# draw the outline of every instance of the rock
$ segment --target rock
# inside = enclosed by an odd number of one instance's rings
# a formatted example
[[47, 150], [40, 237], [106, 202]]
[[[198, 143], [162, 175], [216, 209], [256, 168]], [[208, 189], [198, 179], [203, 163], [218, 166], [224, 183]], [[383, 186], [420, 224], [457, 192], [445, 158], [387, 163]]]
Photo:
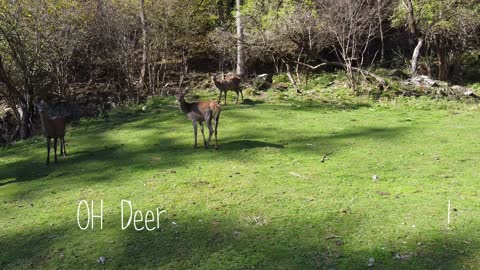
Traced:
[[98, 260], [97, 258], [97, 261], [98, 263], [103, 265], [104, 264], [106, 263], [106, 258], [102, 256], [101, 257], [100, 256]]
[[273, 75], [271, 74], [261, 74], [256, 77], [259, 79], [261, 79], [266, 81], [270, 83], [274, 82], [273, 81]]
[[269, 89], [272, 85], [273, 80], [273, 76], [270, 74], [260, 74], [262, 75], [258, 75], [254, 80], [254, 88], [257, 90], [265, 90]]
[[416, 76], [411, 79], [411, 82], [417, 86], [424, 86], [433, 87], [437, 87], [440, 85], [437, 80], [432, 79], [427, 76], [423, 75], [419, 75], [421, 76]]
[[413, 255], [410, 253], [404, 253], [402, 254], [397, 252], [396, 254], [395, 252], [394, 259], [402, 260], [406, 260], [408, 259]]
[[369, 267], [373, 267], [375, 264], [375, 259], [372, 257], [368, 259], [368, 263], [367, 266]]
[[458, 95], [461, 95], [469, 97], [478, 98], [479, 98], [479, 96], [475, 94], [476, 93], [472, 90], [468, 88], [457, 85], [454, 85], [450, 87], [451, 91]]
[[464, 94], [465, 96], [476, 97], [474, 98], [479, 98], [473, 91], [469, 90], [467, 91], [465, 91]]
[[325, 239], [329, 239], [342, 238], [339, 236], [334, 234], [330, 234], [326, 236]]

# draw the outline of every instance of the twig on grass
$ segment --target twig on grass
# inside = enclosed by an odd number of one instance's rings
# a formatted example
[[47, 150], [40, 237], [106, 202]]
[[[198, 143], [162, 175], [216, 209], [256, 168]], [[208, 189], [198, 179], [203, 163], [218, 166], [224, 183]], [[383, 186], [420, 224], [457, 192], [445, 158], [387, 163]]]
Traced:
[[332, 152], [328, 152], [324, 154], [321, 159], [321, 163], [324, 163], [327, 157], [332, 154]]
[[451, 202], [452, 201], [448, 200], [448, 208], [447, 213], [448, 211], [447, 218], [447, 229], [450, 223], [450, 210]]
[[306, 179], [307, 178], [294, 172], [290, 172], [290, 174], [294, 175], [294, 176]]

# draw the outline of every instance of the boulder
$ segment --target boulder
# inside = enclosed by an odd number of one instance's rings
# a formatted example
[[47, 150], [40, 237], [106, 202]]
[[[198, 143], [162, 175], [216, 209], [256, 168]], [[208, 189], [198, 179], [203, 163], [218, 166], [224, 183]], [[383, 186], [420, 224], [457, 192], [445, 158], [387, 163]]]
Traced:
[[256, 90], [265, 90], [269, 89], [272, 85], [273, 80], [273, 76], [270, 74], [259, 74], [254, 80], [254, 86]]
[[414, 85], [419, 86], [437, 87], [441, 86], [439, 82], [424, 75], [419, 75], [421, 76], [416, 76], [414, 77], [410, 80]]

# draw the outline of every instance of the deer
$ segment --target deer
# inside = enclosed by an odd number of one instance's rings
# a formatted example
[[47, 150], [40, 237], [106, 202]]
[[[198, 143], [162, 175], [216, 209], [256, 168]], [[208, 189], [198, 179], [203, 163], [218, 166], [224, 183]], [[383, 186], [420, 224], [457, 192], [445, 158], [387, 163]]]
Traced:
[[65, 118], [61, 116], [51, 117], [48, 115], [49, 109], [49, 105], [42, 100], [37, 106], [40, 117], [41, 122], [44, 136], [47, 138], [47, 156], [46, 165], [49, 165], [50, 161], [50, 155], [51, 139], [54, 138], [54, 160], [57, 164], [57, 140], [60, 139], [60, 155], [65, 156], [67, 155], [64, 138], [65, 134]]
[[[197, 124], [199, 123], [203, 138], [204, 144], [205, 149], [208, 149], [212, 135], [214, 134], [215, 140], [215, 149], [218, 149], [217, 136], [217, 132], [221, 108], [217, 101], [208, 101], [192, 102], [190, 103], [185, 100], [185, 96], [188, 91], [177, 92], [177, 101], [183, 113], [192, 121], [194, 132], [194, 147], [197, 148]], [[203, 122], [206, 122], [207, 126], [209, 130], [209, 135], [208, 140], [206, 140], [204, 132]], [[212, 127], [212, 121], [213, 120], [214, 124]]]
[[224, 105], [228, 104], [227, 103], [227, 90], [231, 90], [236, 92], [237, 96], [236, 104], [238, 104], [239, 98], [239, 93], [241, 94], [242, 100], [243, 102], [243, 95], [242, 90], [240, 86], [241, 79], [237, 76], [233, 74], [229, 73], [225, 78], [225, 79], [220, 81], [216, 79], [216, 75], [212, 75], [211, 77], [212, 81], [215, 86], [219, 91], [220, 92], [217, 101], [219, 104], [221, 101], [222, 93], [224, 93]]

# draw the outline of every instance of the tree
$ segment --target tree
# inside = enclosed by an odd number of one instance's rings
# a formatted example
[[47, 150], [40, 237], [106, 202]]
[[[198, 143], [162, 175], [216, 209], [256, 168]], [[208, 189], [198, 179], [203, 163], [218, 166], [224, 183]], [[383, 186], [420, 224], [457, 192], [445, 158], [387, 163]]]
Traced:
[[0, 95], [5, 96], [9, 105], [14, 111], [18, 124], [18, 130], [20, 137], [24, 139], [30, 136], [33, 120], [35, 99], [40, 96], [46, 87], [60, 90], [65, 89], [65, 78], [68, 72], [66, 66], [82, 34], [78, 27], [81, 23], [76, 10], [81, 10], [82, 5], [74, 1], [20, 1], [2, 1], [0, 8], [0, 62]]
[[[438, 78], [441, 80], [448, 80], [448, 75], [449, 63], [454, 62], [458, 55], [466, 49], [473, 43], [478, 40], [478, 34], [476, 34], [480, 26], [480, 3], [475, 0], [466, 0], [462, 1], [448, 0], [402, 0], [402, 4], [397, 8], [394, 15], [393, 24], [399, 26], [406, 23], [413, 38], [417, 39], [417, 44], [413, 52], [411, 69], [412, 75], [416, 75], [418, 60], [422, 51], [432, 50], [436, 54], [438, 62]], [[424, 43], [428, 45], [426, 49], [422, 50]]]
[[242, 22], [241, 9], [241, 0], [236, 0], [236, 18], [237, 40], [237, 65], [236, 72], [238, 76], [242, 77], [244, 74], [245, 70], [244, 39], [244, 30]]
[[145, 12], [145, 1], [143, 0], [139, 0], [140, 8], [139, 14], [141, 25], [142, 35], [141, 33], [142, 53], [142, 59], [140, 75], [140, 87], [144, 88], [147, 81], [147, 77], [146, 79], [147, 74], [148, 56], [149, 55], [148, 50], [148, 43], [147, 22]]
[[357, 79], [355, 75], [356, 71], [364, 64], [364, 56], [372, 40], [378, 37], [380, 22], [379, 24], [378, 17], [370, 15], [379, 13], [388, 8], [389, 1], [385, 1], [381, 4], [376, 1], [364, 0], [353, 1], [351, 0], [317, 0], [317, 14], [319, 14], [319, 23], [325, 31], [332, 35], [336, 41], [334, 46], [337, 56], [344, 66], [351, 86], [355, 91], [357, 88]]

